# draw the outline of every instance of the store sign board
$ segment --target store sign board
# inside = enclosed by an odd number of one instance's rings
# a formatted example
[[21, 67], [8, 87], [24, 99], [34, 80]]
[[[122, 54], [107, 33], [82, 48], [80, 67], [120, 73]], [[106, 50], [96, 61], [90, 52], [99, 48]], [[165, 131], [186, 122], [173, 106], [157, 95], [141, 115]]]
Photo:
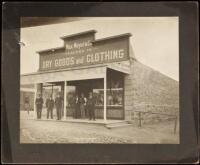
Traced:
[[63, 49], [47, 52], [40, 54], [40, 71], [51, 70], [55, 70], [59, 69], [70, 68], [80, 66], [84, 66], [105, 63], [109, 63], [125, 61], [129, 59], [129, 41], [128, 37], [122, 37], [107, 41], [103, 41], [92, 44], [92, 38], [90, 37], [85, 37], [87, 38], [76, 39], [69, 41], [68, 40], [65, 44], [65, 48]]

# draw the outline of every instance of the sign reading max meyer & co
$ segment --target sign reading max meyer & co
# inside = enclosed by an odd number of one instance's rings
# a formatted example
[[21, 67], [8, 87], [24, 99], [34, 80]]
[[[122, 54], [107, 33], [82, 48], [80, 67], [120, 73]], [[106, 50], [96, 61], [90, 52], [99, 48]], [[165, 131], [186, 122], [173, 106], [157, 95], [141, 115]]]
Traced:
[[54, 70], [58, 69], [69, 68], [79, 66], [84, 66], [105, 63], [110, 63], [123, 61], [128, 60], [129, 56], [128, 54], [129, 52], [129, 40], [130, 34], [123, 34], [125, 35], [115, 36], [111, 38], [99, 40], [94, 41], [94, 37], [90, 36], [78, 36], [69, 40], [65, 41], [64, 47], [39, 52], [40, 56], [40, 71], [49, 70]]

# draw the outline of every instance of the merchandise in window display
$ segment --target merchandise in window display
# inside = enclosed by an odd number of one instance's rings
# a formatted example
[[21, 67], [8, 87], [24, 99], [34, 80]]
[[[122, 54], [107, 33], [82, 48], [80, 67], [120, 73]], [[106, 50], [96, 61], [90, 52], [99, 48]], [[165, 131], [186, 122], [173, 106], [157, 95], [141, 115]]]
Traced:
[[[122, 100], [123, 94], [123, 88], [118, 88], [114, 89], [107, 89], [107, 105], [112, 106], [122, 106], [122, 102], [123, 98]], [[104, 90], [102, 89], [93, 89], [94, 96], [96, 100], [96, 105], [99, 106], [103, 106], [104, 102], [103, 103], [104, 96], [103, 98], [104, 94], [103, 95]]]

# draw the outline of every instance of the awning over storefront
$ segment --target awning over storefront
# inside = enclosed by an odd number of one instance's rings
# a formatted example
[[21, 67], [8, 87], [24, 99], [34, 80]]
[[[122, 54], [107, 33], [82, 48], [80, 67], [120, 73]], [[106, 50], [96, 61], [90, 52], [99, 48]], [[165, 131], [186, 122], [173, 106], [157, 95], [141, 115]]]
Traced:
[[129, 66], [127, 63], [120, 64], [122, 63], [117, 64], [111, 63], [112, 64], [102, 65], [98, 65], [87, 67], [81, 67], [77, 68], [60, 70], [54, 71], [46, 71], [27, 74], [21, 75], [20, 80], [21, 82], [19, 83], [24, 84], [32, 84], [43, 83], [52, 82], [67, 81], [80, 80], [91, 79], [104, 78], [106, 75], [106, 69], [109, 68], [114, 70], [119, 71], [126, 74], [129, 74]]
[[104, 78], [106, 75], [106, 66], [98, 66], [94, 67], [90, 67], [84, 68], [63, 70], [46, 72], [39, 72], [28, 74], [21, 75], [20, 83], [23, 84], [32, 84], [50, 82], [66, 81], [79, 80], [89, 79]]
[[111, 63], [107, 65], [107, 68], [113, 69], [113, 70], [121, 72], [126, 74], [130, 74], [130, 61], [122, 61], [124, 62], [116, 63]]

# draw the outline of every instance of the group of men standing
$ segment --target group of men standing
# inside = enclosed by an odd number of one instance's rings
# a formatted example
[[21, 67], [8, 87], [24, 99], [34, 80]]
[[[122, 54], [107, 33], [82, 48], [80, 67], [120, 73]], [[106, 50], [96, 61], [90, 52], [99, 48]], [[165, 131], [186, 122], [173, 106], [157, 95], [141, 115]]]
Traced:
[[[48, 97], [46, 101], [47, 115], [47, 120], [51, 115], [51, 119], [53, 119], [53, 112], [54, 106], [55, 106], [57, 114], [57, 120], [61, 120], [61, 114], [63, 113], [61, 113], [63, 105], [63, 101], [60, 93], [58, 93], [55, 99], [55, 102], [53, 99], [51, 95], [50, 95], [49, 99]], [[35, 101], [37, 114], [37, 119], [41, 119], [42, 114], [42, 110], [44, 102], [42, 96], [41, 98], [41, 94], [38, 94], [38, 95]]]
[[95, 120], [95, 101], [93, 97], [92, 92], [90, 92], [88, 98], [85, 97], [83, 93], [82, 93], [80, 97], [77, 94], [74, 101], [73, 117], [76, 118], [89, 118], [89, 120]]
[[[95, 101], [91, 92], [90, 94], [89, 92], [89, 97], [87, 98], [83, 95], [85, 94], [81, 94], [81, 97], [76, 96], [74, 100], [73, 115], [74, 118], [89, 118], [89, 120], [95, 120]], [[50, 97], [46, 99], [47, 117], [48, 120], [49, 118], [50, 116], [52, 120], [53, 118], [53, 111], [54, 107], [56, 108], [57, 120], [61, 120], [63, 104], [63, 100], [60, 93], [58, 93], [54, 101], [51, 94]], [[44, 102], [42, 97], [41, 94], [38, 94], [36, 99], [35, 102], [37, 114], [37, 119], [41, 119], [42, 115], [42, 110]]]

